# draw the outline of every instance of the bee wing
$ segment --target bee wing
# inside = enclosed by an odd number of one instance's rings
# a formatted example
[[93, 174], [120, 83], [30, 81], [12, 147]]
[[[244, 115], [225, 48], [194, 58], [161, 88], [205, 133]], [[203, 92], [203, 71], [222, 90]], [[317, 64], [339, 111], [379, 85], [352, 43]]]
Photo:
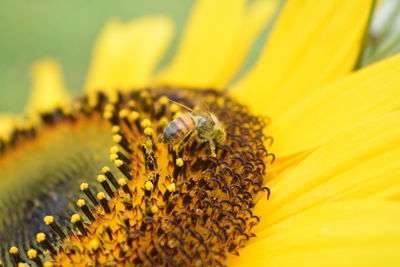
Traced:
[[199, 113], [203, 116], [207, 117], [209, 121], [215, 124], [219, 123], [219, 121], [215, 114], [211, 111], [210, 103], [203, 103], [201, 109], [199, 110], [203, 110]]
[[191, 113], [192, 113], [195, 115], [200, 115], [208, 117], [210, 120], [211, 118], [211, 114], [212, 114], [210, 110], [211, 110], [210, 105], [207, 103], [203, 103], [199, 106], [197, 106], [193, 109], [192, 109], [185, 105], [181, 103], [169, 99], [169, 101], [185, 109]]
[[209, 119], [211, 118], [210, 113], [211, 115], [211, 109], [209, 103], [201, 103], [194, 108], [193, 113], [193, 114], [197, 116], [201, 116], [205, 117]]

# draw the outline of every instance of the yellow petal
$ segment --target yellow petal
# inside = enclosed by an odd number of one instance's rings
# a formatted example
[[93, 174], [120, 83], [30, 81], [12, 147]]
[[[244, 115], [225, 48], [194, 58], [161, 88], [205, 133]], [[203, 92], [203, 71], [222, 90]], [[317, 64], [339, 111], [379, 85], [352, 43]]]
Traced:
[[360, 201], [348, 201], [322, 205], [292, 217], [282, 224], [275, 234], [261, 238], [240, 250], [240, 257], [229, 256], [227, 265], [250, 266], [398, 266], [400, 262], [398, 255], [400, 248], [400, 203], [389, 201], [358, 200]]
[[27, 112], [34, 117], [37, 112], [47, 112], [57, 107], [62, 108], [66, 108], [70, 102], [69, 96], [64, 86], [63, 75], [59, 64], [55, 60], [48, 58], [37, 62], [32, 66], [31, 73], [33, 86], [32, 87], [29, 102], [27, 108]]
[[[273, 211], [273, 215], [269, 216], [268, 223], [274, 223], [302, 211], [322, 203], [348, 199], [358, 199], [367, 198], [395, 200], [393, 190], [399, 185], [400, 169], [400, 164], [398, 160], [400, 157], [400, 148], [393, 150], [374, 157], [339, 175], [331, 177], [314, 188], [300, 196], [289, 200], [277, 208], [276, 205]], [[261, 227], [268, 227], [262, 223]], [[274, 190], [277, 195], [279, 192]]]
[[147, 86], [151, 78], [152, 72], [168, 47], [174, 31], [174, 26], [172, 22], [168, 17], [160, 15], [135, 19], [126, 23], [116, 20], [111, 20], [106, 26], [100, 35], [96, 43], [88, 76], [85, 87], [86, 91], [91, 91], [102, 90], [106, 92], [111, 92], [116, 89], [120, 89], [124, 90]]
[[398, 85], [400, 82], [400, 56], [396, 56], [365, 68], [358, 72], [341, 79], [322, 88], [305, 99], [300, 102], [275, 121], [273, 120], [267, 133], [275, 137], [273, 151], [280, 157], [299, 152], [315, 147], [329, 140], [340, 133], [345, 129], [353, 126], [357, 121], [361, 121], [394, 109], [400, 105], [400, 91]]
[[221, 88], [225, 87], [232, 79], [240, 67], [252, 45], [264, 26], [269, 22], [277, 7], [277, 0], [258, 0], [251, 5], [247, 12], [240, 31], [238, 32], [237, 39], [231, 47], [230, 53], [223, 67], [221, 66], [219, 73], [216, 77], [215, 82], [210, 83], [210, 87]]
[[261, 221], [259, 228], [263, 229], [301, 211], [324, 202], [337, 201], [343, 199], [367, 198], [372, 194], [391, 187], [397, 185], [400, 174], [400, 127], [400, 110], [364, 123], [336, 138], [312, 153], [295, 167], [284, 173], [271, 188], [272, 193], [269, 202], [262, 198], [255, 208], [255, 213], [269, 218]]
[[223, 88], [237, 71], [244, 59], [253, 42], [262, 29], [269, 20], [275, 10], [277, 0], [258, 0], [246, 11], [246, 0], [199, 0], [194, 7], [177, 53], [171, 65], [161, 72], [157, 83], [180, 86], [203, 88], [207, 87], [218, 88]]
[[9, 135], [9, 134], [14, 128], [18, 120], [18, 118], [16, 115], [10, 114], [0, 114], [0, 138], [8, 139]]
[[351, 71], [358, 55], [365, 27], [367, 23], [371, 6], [371, 0], [362, 0], [346, 1], [328, 0], [321, 4], [317, 4], [311, 0], [289, 0], [286, 5], [273, 31], [259, 60], [255, 66], [233, 89], [234, 93], [243, 101], [253, 107], [254, 111], [268, 113], [274, 119], [280, 114], [300, 99], [327, 82], [342, 76]]
[[292, 155], [288, 157], [278, 158], [271, 164], [269, 172], [270, 176], [268, 181], [273, 180], [276, 182], [283, 175], [279, 175], [281, 174], [285, 171], [296, 165], [309, 155], [312, 151], [309, 151], [305, 152]]
[[370, 198], [375, 199], [384, 199], [391, 200], [400, 201], [400, 184], [393, 186], [388, 188], [385, 190], [380, 191], [370, 195]]

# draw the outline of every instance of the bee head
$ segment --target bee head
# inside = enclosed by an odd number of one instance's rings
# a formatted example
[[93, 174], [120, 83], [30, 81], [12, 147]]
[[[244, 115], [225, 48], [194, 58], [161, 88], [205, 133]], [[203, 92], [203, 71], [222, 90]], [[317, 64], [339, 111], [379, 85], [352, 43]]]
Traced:
[[226, 137], [226, 133], [224, 127], [217, 117], [214, 114], [210, 113], [210, 117], [212, 122], [214, 126], [214, 138], [216, 142], [221, 143], [225, 141]]

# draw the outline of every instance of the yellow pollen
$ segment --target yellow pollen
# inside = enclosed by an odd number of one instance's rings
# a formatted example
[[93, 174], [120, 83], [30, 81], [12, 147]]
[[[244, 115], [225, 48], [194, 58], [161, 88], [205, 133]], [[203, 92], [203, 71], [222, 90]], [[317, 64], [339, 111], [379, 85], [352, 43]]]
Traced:
[[169, 124], [169, 122], [168, 118], [164, 117], [162, 117], [159, 121], [159, 125], [162, 127], [164, 127]]
[[109, 167], [106, 166], [102, 168], [102, 172], [105, 173], [106, 173], [110, 171]]
[[45, 216], [44, 219], [45, 224], [47, 224], [48, 225], [53, 223], [54, 221], [54, 217], [52, 216]]
[[118, 125], [114, 125], [111, 130], [113, 132], [111, 133], [116, 133], [120, 131], [120, 127]]
[[108, 104], [105, 106], [105, 110], [108, 111], [114, 111], [115, 109], [114, 105], [110, 104]]
[[120, 167], [123, 165], [123, 161], [118, 159], [114, 161], [115, 166]]
[[116, 154], [111, 154], [110, 156], [110, 160], [113, 162], [117, 160], [118, 159], [118, 155]]
[[159, 210], [157, 206], [155, 205], [151, 207], [151, 211], [153, 214], [157, 214]]
[[153, 183], [150, 181], [146, 181], [145, 184], [145, 188], [147, 191], [151, 191], [154, 187]]
[[117, 143], [121, 142], [122, 138], [121, 135], [117, 134], [114, 134], [116, 135], [112, 135], [114, 136], [112, 137], [114, 142]]
[[166, 96], [161, 96], [163, 97], [160, 97], [158, 101], [159, 101], [160, 104], [164, 105], [168, 104], [169, 100], [170, 99]]
[[98, 240], [94, 239], [95, 240], [90, 241], [89, 245], [92, 250], [97, 250], [100, 246], [100, 244]]
[[172, 184], [168, 185], [167, 190], [170, 192], [174, 192], [176, 190], [176, 186], [175, 183], [170, 183]]
[[34, 249], [30, 249], [27, 251], [27, 255], [29, 259], [33, 259], [37, 257], [38, 254], [36, 250]]
[[146, 127], [144, 130], [144, 134], [148, 136], [151, 136], [154, 132], [154, 130], [150, 127]]
[[133, 111], [131, 112], [129, 117], [131, 121], [134, 121], [138, 119], [140, 115], [139, 114], [137, 111]]
[[97, 195], [97, 198], [100, 200], [104, 199], [106, 197], [104, 193], [103, 192], [99, 192]]
[[45, 233], [38, 233], [36, 236], [37, 243], [38, 242], [40, 243], [46, 240], [46, 236]]
[[150, 97], [149, 92], [147, 91], [141, 91], [140, 94], [141, 99], [142, 98], [146, 98]]
[[18, 265], [18, 267], [29, 267], [29, 265], [25, 263], [21, 262], [19, 262]]
[[75, 222], [81, 221], [81, 218], [79, 214], [73, 214], [71, 217], [71, 222], [73, 223], [77, 223]]
[[144, 128], [151, 126], [151, 121], [149, 119], [145, 119], [141, 122], [141, 126]]
[[52, 267], [55, 265], [53, 263], [49, 262], [44, 262], [43, 265], [43, 267]]
[[169, 240], [167, 244], [169, 246], [167, 247], [174, 248], [178, 245], [178, 241], [176, 239], [173, 239]]
[[17, 254], [19, 250], [18, 249], [17, 247], [13, 246], [9, 249], [9, 253], [12, 254]]
[[119, 150], [118, 146], [114, 145], [116, 146], [112, 146], [110, 149], [110, 153], [113, 154], [117, 153]]
[[85, 200], [83, 199], [79, 199], [76, 204], [78, 205], [76, 206], [82, 207], [86, 205]]
[[80, 187], [80, 191], [81, 189], [82, 191], [88, 189], [89, 188], [89, 184], [87, 183], [81, 183]]
[[177, 111], [173, 117], [173, 119], [176, 119], [182, 115], [182, 113], [183, 112], [179, 111], [178, 112]]
[[132, 108], [135, 107], [136, 103], [134, 100], [129, 100], [128, 102], [128, 106]]
[[103, 116], [103, 118], [108, 119], [112, 118], [113, 114], [111, 111], [104, 111]]
[[173, 103], [170, 105], [170, 110], [173, 114], [174, 113], [180, 110], [180, 108], [177, 104]]
[[127, 183], [125, 179], [124, 178], [120, 178], [122, 179], [119, 179], [118, 183], [121, 187], [126, 185]]
[[103, 175], [98, 175], [97, 177], [97, 181], [100, 183], [104, 182], [105, 180], [106, 182], [106, 177]]
[[122, 109], [119, 113], [119, 117], [122, 118], [128, 117], [129, 113], [129, 110], [125, 109]]
[[176, 165], [180, 167], [182, 167], [184, 164], [184, 162], [182, 158], [178, 158], [177, 160], [176, 158]]

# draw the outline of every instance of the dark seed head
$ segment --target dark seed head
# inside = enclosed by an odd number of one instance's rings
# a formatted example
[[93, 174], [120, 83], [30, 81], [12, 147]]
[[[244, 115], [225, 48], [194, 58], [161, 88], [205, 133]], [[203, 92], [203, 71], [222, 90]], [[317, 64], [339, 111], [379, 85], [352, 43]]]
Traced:
[[[78, 103], [79, 108], [73, 114], [68, 116], [59, 110], [41, 116], [45, 124], [56, 126], [61, 123], [77, 123], [81, 120], [95, 119], [102, 122], [108, 121], [109, 139], [107, 153], [94, 155], [111, 161], [113, 168], [97, 165], [93, 174], [94, 178], [88, 178], [88, 182], [80, 185], [82, 195], [94, 205], [88, 206], [84, 198], [80, 198], [76, 204], [72, 203], [70, 210], [65, 208], [65, 215], [56, 223], [53, 216], [46, 217], [45, 222], [58, 238], [47, 238], [45, 233], [36, 234], [36, 240], [43, 249], [50, 251], [54, 263], [62, 265], [102, 265], [123, 263], [128, 264], [185, 266], [189, 265], [212, 266], [222, 265], [227, 253], [237, 254], [237, 250], [252, 236], [251, 229], [260, 219], [251, 212], [258, 194], [269, 189], [263, 186], [263, 178], [268, 166], [275, 159], [264, 146], [264, 141], [272, 141], [262, 135], [264, 121], [250, 114], [247, 109], [219, 92], [178, 89], [154, 89], [119, 94], [116, 103], [109, 103], [104, 94], [97, 95], [97, 104], [90, 106], [85, 96]], [[168, 99], [192, 108], [207, 106], [223, 125], [225, 140], [196, 137], [195, 129], [190, 129], [185, 139], [164, 144], [158, 136], [164, 136], [167, 125], [183, 111], [181, 107]], [[31, 249], [27, 256], [38, 265], [44, 264], [36, 252]], [[9, 252], [15, 263], [24, 261], [19, 254]], [[1, 151], [7, 151], [11, 147], [0, 141]], [[24, 137], [14, 137], [14, 143], [24, 142]], [[73, 202], [78, 198], [73, 193], [68, 201]], [[211, 151], [212, 140], [215, 144], [215, 156]], [[38, 135], [29, 130], [29, 139]], [[83, 218], [88, 219], [90, 223], [84, 223]], [[77, 229], [71, 233], [70, 227]], [[93, 183], [95, 178], [99, 184]], [[84, 216], [79, 215], [79, 210]]]

